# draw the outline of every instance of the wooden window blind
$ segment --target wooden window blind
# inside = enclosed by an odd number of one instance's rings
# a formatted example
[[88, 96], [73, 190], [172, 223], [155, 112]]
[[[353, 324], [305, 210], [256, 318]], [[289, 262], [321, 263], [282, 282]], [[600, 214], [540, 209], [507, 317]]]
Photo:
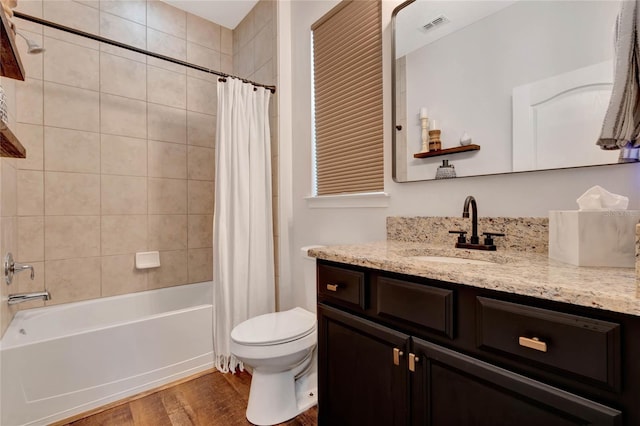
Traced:
[[344, 0], [312, 26], [313, 40], [315, 111], [316, 173], [317, 195], [382, 191], [384, 187], [383, 154], [382, 46], [381, 0]]

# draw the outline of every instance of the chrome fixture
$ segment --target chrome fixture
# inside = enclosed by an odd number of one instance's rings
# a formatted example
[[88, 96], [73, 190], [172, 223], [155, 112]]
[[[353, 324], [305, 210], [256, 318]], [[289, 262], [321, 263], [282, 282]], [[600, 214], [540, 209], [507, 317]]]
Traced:
[[8, 295], [8, 305], [12, 305], [34, 300], [41, 299], [46, 301], [51, 299], [50, 294], [47, 290], [42, 292], [26, 293], [22, 294]]
[[27, 45], [27, 53], [30, 54], [39, 54], [44, 52], [45, 50], [46, 49], [33, 40], [28, 38], [24, 35], [18, 31], [16, 31], [16, 34], [23, 38], [26, 41]]
[[32, 281], [35, 276], [34, 270], [33, 266], [26, 264], [22, 264], [15, 262], [13, 256], [10, 251], [5, 257], [4, 262], [4, 271], [5, 281], [8, 286], [12, 283], [14, 274], [27, 270], [31, 270], [30, 277]]
[[452, 234], [459, 234], [455, 247], [458, 248], [495, 251], [496, 247], [494, 244], [493, 237], [498, 236], [505, 236], [505, 233], [485, 232], [481, 235], [485, 236], [483, 244], [480, 244], [478, 233], [478, 223], [477, 202], [473, 196], [468, 196], [464, 203], [462, 217], [465, 218], [469, 218], [469, 208], [471, 205], [472, 215], [472, 234], [468, 243], [467, 244], [466, 237], [467, 231], [448, 231]]

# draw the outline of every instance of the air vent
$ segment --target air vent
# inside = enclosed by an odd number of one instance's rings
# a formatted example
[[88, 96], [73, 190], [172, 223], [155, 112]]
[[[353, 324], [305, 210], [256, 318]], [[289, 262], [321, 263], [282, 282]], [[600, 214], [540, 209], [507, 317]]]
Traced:
[[440, 15], [430, 21], [425, 25], [424, 24], [423, 28], [425, 31], [430, 30], [439, 25], [444, 23], [449, 22], [449, 20], [446, 16], [442, 15]]

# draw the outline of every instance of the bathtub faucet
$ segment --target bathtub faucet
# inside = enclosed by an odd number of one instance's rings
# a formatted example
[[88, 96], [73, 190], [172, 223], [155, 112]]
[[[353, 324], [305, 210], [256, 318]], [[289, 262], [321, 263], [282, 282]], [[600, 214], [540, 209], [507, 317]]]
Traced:
[[33, 300], [41, 299], [46, 301], [51, 299], [50, 294], [47, 290], [42, 292], [37, 292], [20, 294], [8, 295], [8, 305], [12, 305]]

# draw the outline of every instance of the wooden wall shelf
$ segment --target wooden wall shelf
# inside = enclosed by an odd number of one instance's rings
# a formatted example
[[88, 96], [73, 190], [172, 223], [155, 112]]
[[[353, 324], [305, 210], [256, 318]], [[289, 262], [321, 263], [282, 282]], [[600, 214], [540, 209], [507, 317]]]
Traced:
[[460, 146], [452, 148], [443, 149], [435, 151], [421, 152], [414, 154], [414, 158], [426, 158], [439, 156], [463, 152], [473, 151], [480, 150], [480, 145], [471, 144], [464, 146]]
[[[19, 56], [14, 33], [10, 26], [10, 23], [2, 7], [0, 7], [0, 76], [25, 81], [25, 71]], [[6, 124], [0, 120], [0, 157], [26, 158], [26, 150]]]
[[14, 34], [4, 10], [0, 6], [0, 76], [1, 76], [24, 81], [25, 77], [25, 71], [19, 56]]
[[0, 157], [26, 158], [26, 150], [7, 126], [0, 120]]

